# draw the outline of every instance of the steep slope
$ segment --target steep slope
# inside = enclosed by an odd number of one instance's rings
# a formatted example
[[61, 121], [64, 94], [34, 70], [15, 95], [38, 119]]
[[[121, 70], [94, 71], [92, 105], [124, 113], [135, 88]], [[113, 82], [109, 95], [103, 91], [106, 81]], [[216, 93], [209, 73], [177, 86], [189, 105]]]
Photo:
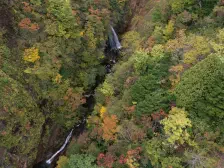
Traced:
[[[68, 168], [75, 167], [82, 167], [82, 164], [90, 164], [94, 166], [109, 168], [144, 168], [148, 167], [163, 168], [174, 167], [172, 168], [193, 167], [197, 168], [204, 167], [223, 167], [223, 145], [224, 141], [222, 123], [224, 111], [222, 106], [223, 96], [223, 33], [223, 5], [222, 1], [199, 1], [161, 0], [159, 1], [129, 1], [134, 13], [126, 32], [123, 36], [122, 41], [123, 50], [120, 54], [120, 61], [114, 67], [103, 83], [96, 90], [96, 103], [93, 114], [88, 119], [88, 129], [70, 144], [65, 156], [61, 156], [58, 162], [58, 167]], [[81, 161], [85, 157], [93, 158]]]

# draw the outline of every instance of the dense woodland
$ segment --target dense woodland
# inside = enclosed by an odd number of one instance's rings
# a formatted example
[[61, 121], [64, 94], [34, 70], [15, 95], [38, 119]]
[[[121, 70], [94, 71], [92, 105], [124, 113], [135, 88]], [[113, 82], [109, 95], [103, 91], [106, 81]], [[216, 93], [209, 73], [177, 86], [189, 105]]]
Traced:
[[[66, 151], [59, 158], [56, 164], [56, 168], [224, 168], [224, 0], [218, 0], [7, 0], [1, 0], [0, 5], [0, 154], [0, 168], [28, 168], [48, 157], [62, 144], [69, 130], [83, 119], [83, 116], [90, 113], [85, 105], [87, 101], [84, 94], [94, 90], [95, 103], [94, 109], [88, 117], [85, 130], [78, 136], [74, 136]], [[105, 66], [106, 54], [107, 43], [110, 26], [114, 27], [120, 36], [122, 48], [116, 56], [118, 61], [114, 66], [111, 73], [107, 74]]]

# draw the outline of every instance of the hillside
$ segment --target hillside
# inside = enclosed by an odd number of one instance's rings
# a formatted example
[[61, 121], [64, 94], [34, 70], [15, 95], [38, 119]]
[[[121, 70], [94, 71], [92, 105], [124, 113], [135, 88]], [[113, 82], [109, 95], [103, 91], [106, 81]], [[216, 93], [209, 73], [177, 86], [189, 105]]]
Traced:
[[[91, 167], [120, 168], [224, 168], [224, 26], [224, 0], [28, 0], [11, 0], [0, 2], [0, 148], [0, 167], [21, 168], [32, 167], [37, 163], [46, 161], [60, 148], [70, 131], [74, 128], [72, 140], [63, 152], [55, 157], [52, 164], [46, 166], [61, 168], [87, 168]], [[121, 46], [117, 45], [120, 39]]]

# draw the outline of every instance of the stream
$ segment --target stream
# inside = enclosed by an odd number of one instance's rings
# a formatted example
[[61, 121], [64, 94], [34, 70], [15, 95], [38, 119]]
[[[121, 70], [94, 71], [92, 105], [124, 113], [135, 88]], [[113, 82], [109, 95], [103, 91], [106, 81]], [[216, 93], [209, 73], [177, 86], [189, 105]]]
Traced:
[[[94, 91], [104, 80], [106, 76], [105, 74], [104, 78], [99, 81], [96, 82], [96, 86], [93, 88], [91, 92], [85, 94], [84, 97], [85, 95], [87, 102], [83, 105], [88, 108], [89, 112], [83, 116], [83, 118], [79, 124], [75, 125], [74, 126], [70, 131], [67, 136], [64, 142], [60, 148], [48, 159], [38, 163], [33, 166], [33, 168], [50, 168], [55, 166], [56, 161], [63, 152], [65, 151], [73, 136], [77, 137], [84, 131], [86, 123], [86, 118], [90, 115], [93, 110], [95, 103]], [[111, 31], [108, 35], [108, 39], [107, 46], [105, 50], [106, 60], [103, 64], [105, 67], [107, 73], [111, 73], [111, 70], [113, 66], [116, 62], [117, 57], [119, 53], [119, 51], [122, 47], [117, 34], [113, 27], [111, 25], [110, 27]]]

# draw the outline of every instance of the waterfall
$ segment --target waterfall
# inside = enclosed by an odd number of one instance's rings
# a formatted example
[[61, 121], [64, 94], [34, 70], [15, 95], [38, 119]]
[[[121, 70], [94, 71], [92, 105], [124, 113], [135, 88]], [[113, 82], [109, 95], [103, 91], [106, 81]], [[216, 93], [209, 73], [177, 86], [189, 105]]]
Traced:
[[47, 164], [51, 164], [54, 159], [60, 152], [64, 150], [64, 149], [68, 143], [72, 136], [73, 130], [75, 129], [72, 129], [66, 139], [64, 143], [61, 147], [51, 158], [46, 161]]
[[112, 50], [120, 50], [122, 47], [119, 40], [117, 35], [113, 27], [111, 25], [111, 29], [112, 33], [113, 34], [109, 35], [109, 43]]

